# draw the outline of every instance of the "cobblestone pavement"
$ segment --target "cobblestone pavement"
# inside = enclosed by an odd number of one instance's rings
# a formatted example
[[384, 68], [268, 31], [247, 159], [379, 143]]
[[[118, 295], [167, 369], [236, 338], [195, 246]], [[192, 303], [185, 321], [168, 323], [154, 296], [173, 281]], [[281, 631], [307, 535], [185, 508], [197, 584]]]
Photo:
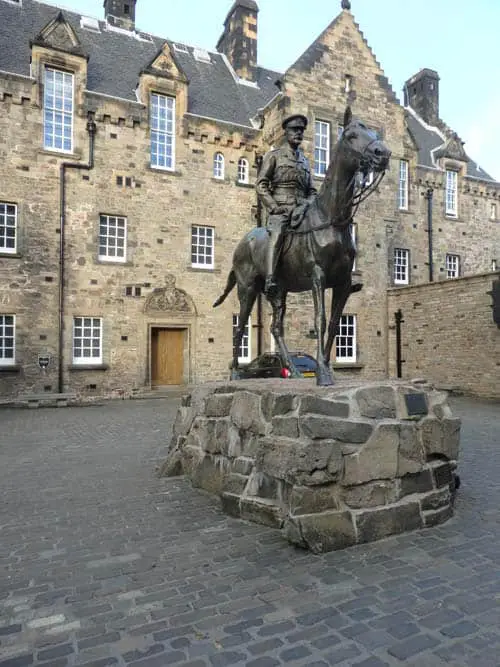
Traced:
[[168, 432], [177, 404], [177, 399], [111, 402], [99, 407], [27, 410], [0, 409], [0, 667], [19, 667], [38, 664], [48, 667], [103, 666], [160, 667], [179, 664], [185, 667], [362, 666], [407, 665], [415, 667], [464, 666], [497, 667], [500, 663], [500, 404], [454, 398], [454, 411], [463, 417], [462, 487], [458, 496], [456, 517], [444, 526], [318, 557], [290, 547], [275, 531], [222, 516], [215, 501], [179, 479], [157, 479], [152, 472], [164, 455]]

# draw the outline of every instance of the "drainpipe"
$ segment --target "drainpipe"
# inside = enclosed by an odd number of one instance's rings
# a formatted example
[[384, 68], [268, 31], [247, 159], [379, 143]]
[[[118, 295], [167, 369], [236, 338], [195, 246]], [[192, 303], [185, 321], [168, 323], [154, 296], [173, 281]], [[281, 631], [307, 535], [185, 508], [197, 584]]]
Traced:
[[65, 179], [66, 169], [89, 170], [93, 169], [94, 165], [94, 143], [97, 127], [91, 114], [89, 113], [86, 127], [89, 138], [89, 159], [87, 163], [62, 162], [60, 166], [60, 234], [59, 257], [59, 310], [58, 333], [58, 393], [64, 393], [64, 314], [65, 292], [65, 225], [66, 217], [65, 212], [66, 196]]
[[429, 187], [424, 195], [427, 201], [427, 210], [428, 226], [427, 230], [428, 236], [428, 254], [429, 276], [429, 282], [433, 282], [434, 278], [433, 277], [433, 188]]

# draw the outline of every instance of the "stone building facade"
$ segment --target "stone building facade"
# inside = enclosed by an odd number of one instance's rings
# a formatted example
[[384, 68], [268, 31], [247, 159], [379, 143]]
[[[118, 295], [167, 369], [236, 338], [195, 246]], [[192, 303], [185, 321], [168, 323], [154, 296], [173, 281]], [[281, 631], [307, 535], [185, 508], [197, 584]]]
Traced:
[[[462, 142], [439, 118], [439, 76], [424, 69], [406, 83], [405, 106], [401, 106], [351, 13], [346, 7], [288, 70], [280, 74], [257, 66], [258, 5], [254, 0], [235, 0], [228, 13], [216, 51], [207, 51], [141, 32], [136, 28], [137, 0], [105, 0], [105, 20], [97, 20], [32, 0], [0, 0], [0, 40], [13, 46], [0, 52], [0, 396], [9, 397], [25, 392], [73, 392], [83, 395], [128, 395], [145, 387], [199, 382], [227, 377], [237, 305], [235, 292], [218, 310], [211, 305], [223, 289], [234, 247], [243, 234], [258, 222], [254, 186], [259, 156], [281, 140], [281, 122], [290, 112], [306, 113], [309, 121], [303, 148], [311, 163], [319, 186], [348, 101], [356, 114], [381, 135], [392, 151], [391, 168], [378, 191], [358, 211], [355, 228], [358, 250], [356, 270], [366, 287], [349, 300], [342, 323], [335, 369], [371, 378], [389, 373], [387, 287], [489, 272], [500, 259], [500, 186], [466, 155]], [[290, 348], [314, 352], [310, 295], [290, 297], [288, 339]], [[241, 355], [248, 360], [270, 346], [267, 305], [255, 309]], [[432, 215], [432, 249], [429, 253], [429, 211]]]

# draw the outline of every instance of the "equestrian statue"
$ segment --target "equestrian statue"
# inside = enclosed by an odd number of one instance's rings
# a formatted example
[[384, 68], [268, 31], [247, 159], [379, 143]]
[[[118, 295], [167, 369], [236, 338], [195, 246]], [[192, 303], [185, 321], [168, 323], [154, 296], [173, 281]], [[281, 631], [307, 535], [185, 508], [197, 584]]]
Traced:
[[[268, 215], [267, 227], [257, 227], [245, 235], [234, 250], [233, 263], [224, 292], [214, 303], [214, 308], [222, 303], [236, 285], [240, 306], [239, 319], [233, 342], [232, 378], [238, 379], [238, 353], [249, 317], [258, 295], [263, 292], [272, 306], [271, 331], [282, 357], [293, 377], [302, 377], [293, 364], [284, 339], [284, 323], [288, 292], [312, 291], [314, 307], [314, 325], [317, 336], [317, 384], [325, 387], [334, 383], [329, 361], [342, 312], [351, 293], [363, 287], [352, 283], [352, 271], [356, 251], [352, 235], [353, 218], [360, 203], [377, 188], [389, 165], [391, 153], [382, 141], [365, 124], [353, 118], [349, 105], [344, 114], [343, 131], [335, 149], [318, 194], [313, 186], [308, 161], [299, 149], [307, 124], [307, 117], [296, 114], [285, 119], [283, 124], [286, 140], [280, 148], [270, 151], [264, 156], [256, 185], [257, 193]], [[325, 290], [332, 288], [330, 320], [326, 327]], [[370, 174], [371, 184], [367, 185]]]

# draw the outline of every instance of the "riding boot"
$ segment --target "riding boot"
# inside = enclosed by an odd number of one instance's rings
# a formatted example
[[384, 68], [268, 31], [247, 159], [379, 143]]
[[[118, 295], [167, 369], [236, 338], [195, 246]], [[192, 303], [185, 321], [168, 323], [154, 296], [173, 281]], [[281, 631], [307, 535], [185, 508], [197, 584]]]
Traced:
[[280, 236], [275, 230], [269, 231], [269, 242], [267, 250], [266, 265], [266, 279], [264, 291], [267, 297], [273, 296], [276, 292], [277, 286], [275, 279], [275, 271], [280, 250]]

